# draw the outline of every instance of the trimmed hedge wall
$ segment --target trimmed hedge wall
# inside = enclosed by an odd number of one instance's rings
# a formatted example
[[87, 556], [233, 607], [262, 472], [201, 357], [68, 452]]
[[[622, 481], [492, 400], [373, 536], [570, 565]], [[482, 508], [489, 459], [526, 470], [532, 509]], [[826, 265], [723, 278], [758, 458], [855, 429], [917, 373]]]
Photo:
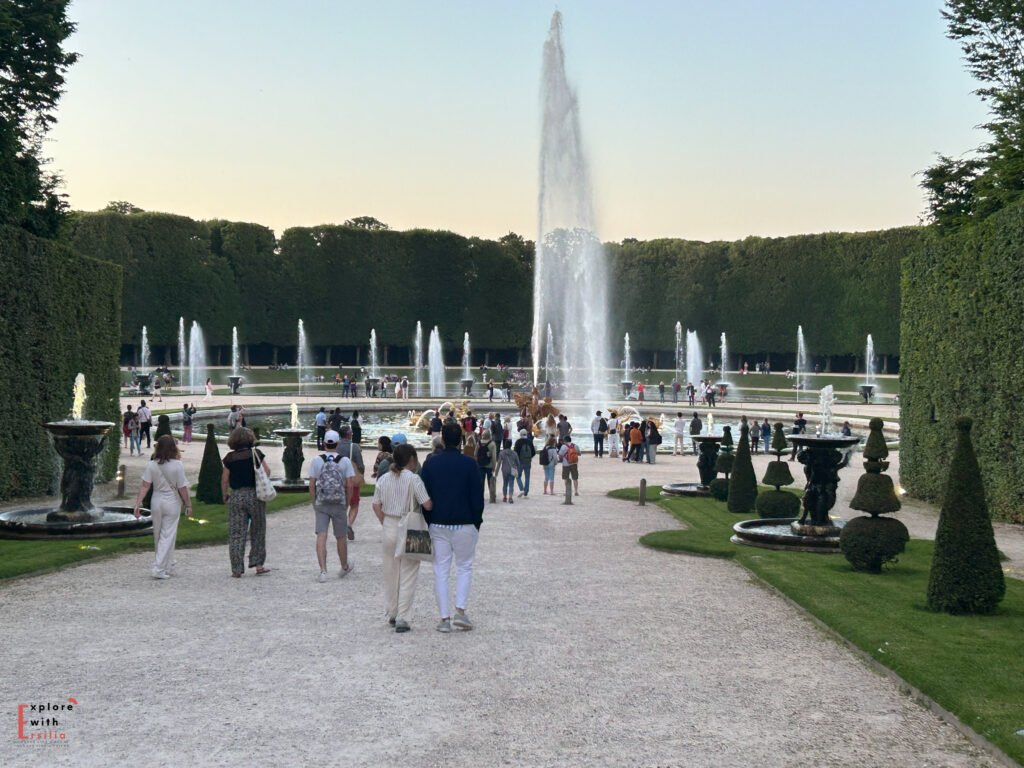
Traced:
[[[438, 231], [390, 231], [331, 225], [289, 228], [277, 239], [271, 229], [257, 224], [217, 221], [201, 222], [167, 213], [74, 213], [66, 237], [76, 252], [121, 264], [126, 269], [122, 344], [139, 346], [142, 325], [147, 324], [151, 346], [176, 348], [178, 316], [200, 321], [208, 343], [225, 349], [237, 324], [243, 345], [295, 348], [297, 318], [303, 317], [313, 347], [366, 346], [370, 328], [375, 326], [380, 344], [408, 348], [417, 319], [428, 329], [438, 324], [448, 348], [461, 346], [462, 333], [469, 330], [475, 350], [528, 353], [532, 319], [533, 243], [512, 234], [495, 241]], [[635, 352], [670, 352], [659, 363], [671, 365], [675, 322], [698, 331], [707, 354], [715, 357], [720, 332], [728, 332], [733, 355], [795, 354], [796, 325], [803, 324], [810, 353], [815, 356], [863, 356], [866, 333], [872, 333], [878, 355], [896, 355], [899, 348], [899, 260], [923, 236], [920, 227], [865, 233], [837, 233], [705, 243], [671, 239], [606, 244], [612, 281], [610, 324], [614, 340], [629, 330]]]
[[78, 372], [84, 373], [88, 399], [84, 410], [88, 418], [113, 421], [117, 425], [99, 461], [98, 479], [109, 479], [116, 472], [120, 443], [119, 373], [117, 368], [120, 340], [122, 270], [116, 265], [83, 258], [65, 246], [31, 236], [21, 229], [0, 228], [0, 329], [0, 435], [0, 500], [55, 491], [57, 484], [53, 454], [43, 422], [65, 418], [71, 409], [73, 383]]
[[1024, 337], [1024, 205], [1017, 204], [958, 234], [944, 237], [931, 233], [922, 245], [908, 252], [902, 274], [901, 441], [900, 473], [902, 485], [914, 496], [941, 502], [955, 440], [955, 417], [966, 414], [974, 419], [974, 442], [993, 518], [1024, 523], [1024, 404], [1022, 400]]

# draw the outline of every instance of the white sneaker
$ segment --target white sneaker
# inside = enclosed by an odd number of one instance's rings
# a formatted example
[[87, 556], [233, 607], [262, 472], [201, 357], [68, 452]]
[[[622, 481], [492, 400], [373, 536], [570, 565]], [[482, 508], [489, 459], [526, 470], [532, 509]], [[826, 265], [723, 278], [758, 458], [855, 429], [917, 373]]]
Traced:
[[326, 583], [328, 580], [328, 575], [326, 571], [321, 571], [317, 579], [318, 583]]
[[164, 571], [153, 571], [152, 576], [155, 579], [165, 580], [171, 578], [170, 574]]
[[344, 578], [350, 574], [354, 571], [354, 564], [350, 558], [349, 563], [347, 568], [341, 568], [339, 571], [339, 578]]

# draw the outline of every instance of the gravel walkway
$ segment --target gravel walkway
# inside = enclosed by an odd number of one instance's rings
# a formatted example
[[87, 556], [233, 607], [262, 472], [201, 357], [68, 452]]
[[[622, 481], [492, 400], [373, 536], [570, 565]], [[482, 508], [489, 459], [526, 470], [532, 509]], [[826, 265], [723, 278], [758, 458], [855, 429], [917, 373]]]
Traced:
[[[436, 616], [429, 572], [421, 571], [411, 634], [396, 635], [383, 623], [378, 525], [366, 505], [356, 526], [353, 576], [316, 584], [311, 511], [307, 506], [270, 516], [268, 536], [270, 575], [231, 580], [224, 546], [178, 552], [180, 576], [162, 583], [148, 578], [149, 555], [126, 556], [0, 586], [3, 622], [0, 689], [6, 732], [0, 739], [0, 766], [366, 765], [451, 766], [988, 766], [997, 764], [822, 633], [793, 607], [754, 584], [744, 569], [725, 561], [662, 554], [639, 547], [637, 536], [675, 524], [662, 510], [610, 500], [603, 493], [644, 475], [653, 483], [697, 474], [690, 457], [638, 468], [607, 460], [583, 464], [583, 495], [572, 508], [540, 495], [512, 505], [488, 505], [470, 610], [476, 631], [443, 636], [433, 630]], [[60, 724], [69, 736], [64, 746], [18, 742], [14, 737], [17, 702], [62, 701], [75, 696], [80, 708]], [[186, 455], [193, 467], [202, 451], [198, 443]]]

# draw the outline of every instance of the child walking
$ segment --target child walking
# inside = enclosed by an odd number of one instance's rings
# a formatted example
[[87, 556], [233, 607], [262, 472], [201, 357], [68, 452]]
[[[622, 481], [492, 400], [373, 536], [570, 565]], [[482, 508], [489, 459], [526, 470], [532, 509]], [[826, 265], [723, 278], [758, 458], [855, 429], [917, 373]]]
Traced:
[[514, 503], [515, 480], [520, 470], [520, 461], [518, 456], [512, 449], [512, 439], [503, 439], [502, 448], [498, 456], [498, 462], [502, 475], [503, 502]]

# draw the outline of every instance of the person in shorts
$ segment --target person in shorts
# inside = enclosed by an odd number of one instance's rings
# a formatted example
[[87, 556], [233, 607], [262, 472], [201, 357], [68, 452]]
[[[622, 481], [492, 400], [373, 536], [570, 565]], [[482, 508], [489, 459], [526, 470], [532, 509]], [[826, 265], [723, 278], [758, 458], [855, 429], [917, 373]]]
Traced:
[[[579, 476], [578, 468], [579, 452], [578, 447], [572, 442], [571, 435], [566, 435], [563, 439], [563, 443], [559, 450], [559, 457], [562, 469], [562, 478], [568, 486], [571, 480], [573, 485], [574, 495], [579, 496], [578, 484]], [[563, 503], [572, 503], [570, 501]]]
[[341, 566], [339, 577], [346, 577], [353, 569], [348, 557], [347, 548], [348, 519], [347, 514], [347, 497], [350, 480], [356, 475], [351, 461], [348, 457], [339, 455], [338, 448], [340, 437], [336, 431], [328, 430], [324, 436], [324, 452], [313, 459], [309, 472], [309, 492], [315, 515], [316, 552], [320, 570], [318, 580], [321, 584], [328, 580], [327, 567], [327, 549], [326, 545], [329, 527], [333, 529], [339, 559]]

